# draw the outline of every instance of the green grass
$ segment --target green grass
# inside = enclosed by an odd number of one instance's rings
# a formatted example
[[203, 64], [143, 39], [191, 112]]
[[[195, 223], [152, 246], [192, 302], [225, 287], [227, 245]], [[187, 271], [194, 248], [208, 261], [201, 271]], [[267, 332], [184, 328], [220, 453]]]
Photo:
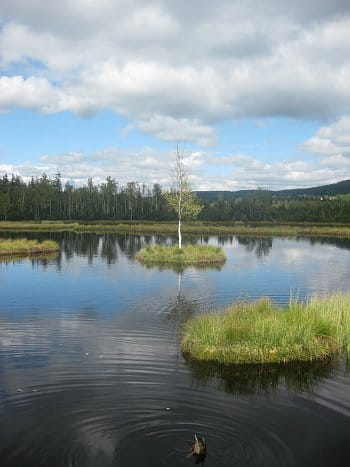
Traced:
[[285, 363], [331, 359], [344, 349], [350, 352], [350, 294], [346, 295], [334, 295], [323, 299], [315, 297], [311, 299], [306, 303], [291, 302], [287, 308], [280, 308], [275, 306], [267, 299], [262, 299], [256, 302], [239, 302], [221, 312], [200, 315], [186, 322], [184, 326], [181, 346], [184, 354], [193, 359], [201, 361], [214, 361], [226, 364]]
[[[289, 236], [305, 235], [310, 236], [333, 236], [350, 237], [350, 225], [342, 224], [285, 223], [276, 223], [252, 222], [246, 225], [240, 222], [202, 222], [198, 221], [184, 224], [182, 230], [186, 234], [214, 234], [227, 234], [262, 235]], [[12, 221], [10, 222], [0, 221], [0, 231], [73, 231], [79, 233], [89, 232], [114, 233], [149, 234], [157, 233], [164, 234], [177, 234], [177, 222], [159, 222], [145, 221], [139, 222], [117, 221], [101, 221], [97, 222], [91, 221], [68, 222], [56, 221]]]
[[137, 253], [136, 258], [141, 261], [146, 263], [160, 263], [183, 264], [206, 264], [221, 263], [225, 261], [226, 257], [222, 249], [219, 247], [208, 245], [191, 245], [185, 246], [181, 249], [177, 246], [167, 246], [156, 245], [144, 248], [143, 248]]
[[59, 246], [56, 242], [48, 240], [40, 243], [36, 240], [30, 240], [23, 238], [14, 240], [10, 239], [0, 239], [0, 255], [8, 255], [29, 254], [47, 252], [51, 252], [59, 250]]

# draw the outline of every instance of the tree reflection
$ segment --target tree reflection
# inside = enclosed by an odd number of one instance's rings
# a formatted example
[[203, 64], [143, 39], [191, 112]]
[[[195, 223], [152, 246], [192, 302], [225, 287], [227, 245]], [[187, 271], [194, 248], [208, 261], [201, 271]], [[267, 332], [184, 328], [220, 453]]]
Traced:
[[39, 265], [46, 269], [50, 263], [56, 261], [58, 256], [59, 256], [59, 252], [52, 252], [48, 253], [32, 253], [28, 254], [26, 253], [22, 254], [8, 255], [0, 256], [0, 264], [14, 264], [22, 261], [26, 259], [30, 261], [33, 267]]
[[[40, 242], [46, 240], [53, 240], [59, 243], [61, 249], [59, 253], [52, 256], [30, 258], [34, 264], [41, 263], [44, 267], [46, 262], [55, 263], [60, 270], [63, 259], [68, 263], [75, 255], [87, 258], [89, 264], [93, 264], [95, 258], [103, 259], [109, 265], [116, 263], [121, 253], [131, 259], [135, 257], [138, 250], [145, 246], [154, 244], [167, 245], [176, 244], [177, 240], [176, 235], [165, 235], [159, 234], [145, 235], [106, 233], [78, 233], [70, 231], [58, 232], [0, 232], [0, 237], [16, 239], [21, 238], [35, 239]], [[235, 239], [250, 252], [254, 252], [258, 258], [268, 256], [273, 246], [273, 236], [268, 236], [220, 235], [215, 237], [218, 244], [223, 245], [232, 244]], [[350, 239], [339, 237], [296, 237], [296, 241], [307, 241], [312, 245], [322, 244], [335, 246], [340, 249], [350, 250]], [[178, 273], [183, 273], [188, 266], [197, 269], [210, 268], [220, 270], [221, 265], [172, 265], [164, 264], [145, 264], [146, 267], [162, 270], [171, 269]], [[183, 243], [192, 244], [209, 244], [211, 237], [207, 235], [185, 235]], [[28, 255], [8, 258], [0, 258], [1, 262], [19, 261], [24, 258], [28, 258]]]
[[233, 393], [238, 395], [259, 394], [264, 394], [275, 391], [283, 387], [296, 393], [310, 392], [325, 378], [327, 378], [335, 369], [339, 365], [339, 361], [335, 360], [307, 362], [299, 362], [287, 364], [251, 365], [225, 365], [212, 362], [193, 361], [188, 355], [184, 354], [185, 361], [191, 370], [194, 383], [200, 386], [206, 386], [213, 383], [226, 392]]
[[245, 246], [248, 252], [252, 252], [254, 251], [257, 257], [260, 258], [264, 256], [268, 256], [271, 249], [273, 245], [273, 237], [263, 237], [265, 236], [260, 237], [244, 236], [238, 235], [237, 240], [239, 244]]

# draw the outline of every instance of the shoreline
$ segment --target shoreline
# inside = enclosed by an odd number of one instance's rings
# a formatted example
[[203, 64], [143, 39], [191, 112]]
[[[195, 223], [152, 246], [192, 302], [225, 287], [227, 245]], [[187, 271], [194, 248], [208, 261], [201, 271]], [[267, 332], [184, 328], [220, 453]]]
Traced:
[[[205, 235], [230, 235], [230, 234], [258, 236], [323, 236], [350, 237], [350, 225], [344, 224], [287, 223], [268, 223], [264, 222], [260, 223], [253, 222], [245, 224], [238, 223], [200, 222], [193, 222], [188, 224], [184, 224], [182, 230], [184, 234]], [[136, 222], [124, 221], [109, 221], [97, 223], [79, 222], [68, 222], [46, 221], [38, 222], [10, 221], [0, 221], [0, 232], [55, 232], [53, 231], [61, 232], [66, 231], [78, 233], [116, 233], [143, 234], [177, 234], [177, 222], [163, 222], [141, 221]]]

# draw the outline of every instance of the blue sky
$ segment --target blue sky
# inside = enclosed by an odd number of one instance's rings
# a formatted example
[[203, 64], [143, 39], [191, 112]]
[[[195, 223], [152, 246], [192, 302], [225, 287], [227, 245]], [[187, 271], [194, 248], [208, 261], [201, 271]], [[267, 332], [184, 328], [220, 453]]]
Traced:
[[311, 2], [279, 0], [248, 1], [220, 0], [214, 4], [208, 0], [198, 0], [171, 2], [167, 0], [113, 0], [46, 1], [2, 0], [0, 8], [0, 174], [17, 173], [26, 179], [46, 173], [51, 176], [59, 170], [65, 180], [81, 185], [91, 176], [98, 184], [109, 174], [123, 184], [133, 180], [149, 184], [160, 183], [166, 187], [171, 184], [170, 166], [178, 141], [195, 189], [233, 190], [260, 186], [273, 189], [320, 185], [350, 178], [350, 58], [348, 46], [348, 33], [350, 29], [350, 4], [344, 0], [332, 2], [317, 0]]

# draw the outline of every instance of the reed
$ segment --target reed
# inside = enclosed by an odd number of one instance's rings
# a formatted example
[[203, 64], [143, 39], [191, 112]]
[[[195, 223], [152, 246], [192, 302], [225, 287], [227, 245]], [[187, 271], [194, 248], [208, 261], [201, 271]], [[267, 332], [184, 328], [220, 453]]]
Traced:
[[184, 326], [181, 345], [183, 353], [194, 359], [201, 361], [214, 361], [227, 364], [281, 363], [325, 360], [335, 357], [344, 349], [350, 354], [350, 294], [346, 295], [335, 294], [327, 298], [312, 297], [307, 303], [291, 301], [288, 307], [284, 308], [274, 306], [270, 300], [263, 298], [255, 302], [238, 302], [221, 312], [202, 314], [186, 322]]
[[7, 255], [30, 254], [37, 253], [58, 251], [60, 246], [56, 242], [49, 240], [40, 243], [36, 240], [30, 240], [23, 238], [21, 239], [0, 239], [0, 255]]
[[136, 258], [142, 262], [146, 263], [158, 263], [181, 264], [207, 264], [222, 263], [226, 261], [226, 256], [222, 249], [219, 247], [208, 245], [191, 245], [185, 246], [181, 249], [177, 246], [162, 246], [157, 244], [153, 246], [143, 248], [137, 253]]

